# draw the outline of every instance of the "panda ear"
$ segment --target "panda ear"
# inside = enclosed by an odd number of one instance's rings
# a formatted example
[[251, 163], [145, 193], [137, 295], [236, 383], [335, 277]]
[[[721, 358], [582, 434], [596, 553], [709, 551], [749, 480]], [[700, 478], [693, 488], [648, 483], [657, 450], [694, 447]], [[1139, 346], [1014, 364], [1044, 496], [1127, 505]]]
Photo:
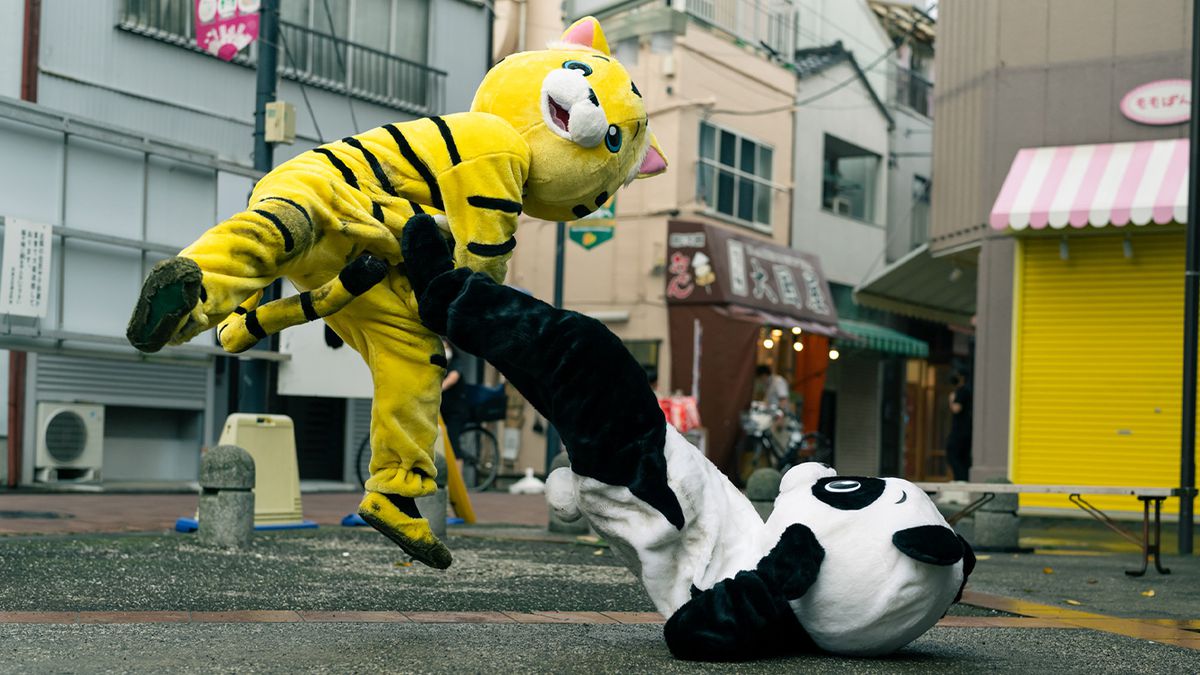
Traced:
[[964, 548], [960, 537], [949, 527], [938, 525], [924, 525], [897, 531], [893, 536], [893, 543], [904, 554], [921, 562], [942, 566], [953, 565], [964, 558]]

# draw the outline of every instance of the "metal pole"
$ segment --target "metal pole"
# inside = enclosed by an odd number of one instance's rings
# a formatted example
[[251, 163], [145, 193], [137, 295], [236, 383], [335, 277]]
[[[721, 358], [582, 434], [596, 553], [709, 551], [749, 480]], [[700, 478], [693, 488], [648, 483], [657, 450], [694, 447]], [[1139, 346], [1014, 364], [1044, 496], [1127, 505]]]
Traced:
[[[556, 308], [561, 308], [563, 304], [563, 288], [565, 253], [566, 222], [558, 221], [556, 227], [555, 265], [554, 280], [553, 303]], [[560, 443], [559, 434], [552, 424], [548, 424], [545, 470], [548, 476], [551, 468], [551, 464], [558, 453]]]
[[[279, 0], [261, 0], [255, 105], [254, 148], [253, 157], [255, 169], [265, 173], [273, 169], [273, 145], [266, 140], [265, 130], [266, 118], [266, 105], [276, 99], [279, 34]], [[270, 365], [261, 359], [248, 359], [238, 363], [236, 368], [229, 369], [230, 374], [236, 376], [237, 412], [268, 412], [269, 381], [271, 372]], [[264, 294], [263, 302], [270, 300], [274, 294], [276, 284]], [[261, 343], [254, 348], [265, 349], [270, 345]]]
[[1198, 302], [1200, 298], [1200, 0], [1193, 0], [1190, 140], [1190, 163], [1186, 257], [1182, 411], [1182, 435], [1180, 469], [1180, 505], [1178, 546], [1180, 555], [1191, 555], [1193, 551], [1193, 538], [1195, 478], [1196, 404]]

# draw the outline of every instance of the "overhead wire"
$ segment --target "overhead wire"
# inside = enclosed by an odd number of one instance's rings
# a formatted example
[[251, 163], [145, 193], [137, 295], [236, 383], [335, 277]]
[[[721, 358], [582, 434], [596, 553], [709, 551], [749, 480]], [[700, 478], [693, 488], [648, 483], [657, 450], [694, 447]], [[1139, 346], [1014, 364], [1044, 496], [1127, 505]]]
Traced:
[[[302, 79], [298, 77], [296, 81], [300, 88], [301, 94], [318, 138], [323, 145], [327, 141], [321, 130], [318, 121], [308, 95], [307, 90]], [[286, 38], [285, 31], [280, 30], [277, 34], [279, 35], [282, 48], [293, 70], [299, 74], [301, 72], [291, 50], [289, 49]]]
[[340, 51], [338, 47], [339, 38], [334, 23], [332, 12], [329, 5], [329, 0], [322, 0], [322, 2], [328, 23], [329, 31], [334, 43], [334, 52], [336, 56], [344, 79], [345, 77], [345, 95], [351, 118], [354, 131], [360, 130], [357, 120], [350, 89], [351, 85], [349, 80], [348, 69]]

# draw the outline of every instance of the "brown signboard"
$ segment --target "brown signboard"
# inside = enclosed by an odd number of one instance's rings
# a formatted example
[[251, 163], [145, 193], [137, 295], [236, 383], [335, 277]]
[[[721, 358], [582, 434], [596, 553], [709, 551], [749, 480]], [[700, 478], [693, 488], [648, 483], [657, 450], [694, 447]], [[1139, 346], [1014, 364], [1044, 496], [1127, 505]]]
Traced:
[[733, 304], [756, 308], [778, 315], [830, 325], [836, 324], [837, 316], [829, 287], [816, 256], [737, 233], [725, 228], [693, 221], [671, 220], [668, 227], [666, 294], [668, 304]]

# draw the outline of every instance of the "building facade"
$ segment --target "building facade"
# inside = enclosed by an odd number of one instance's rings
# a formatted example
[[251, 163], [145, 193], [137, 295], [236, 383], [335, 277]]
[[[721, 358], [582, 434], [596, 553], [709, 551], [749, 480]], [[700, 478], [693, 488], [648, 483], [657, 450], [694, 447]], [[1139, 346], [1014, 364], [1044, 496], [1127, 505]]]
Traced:
[[[482, 4], [464, 0], [353, 0], [328, 4], [311, 0], [282, 0], [280, 45], [254, 45], [228, 63], [203, 53], [194, 45], [191, 0], [110, 0], [91, 2], [3, 0], [0, 5], [6, 55], [0, 65], [0, 146], [11, 161], [0, 179], [0, 214], [8, 224], [29, 221], [52, 226], [47, 313], [35, 318], [5, 313], [0, 364], [9, 365], [2, 409], [19, 411], [8, 423], [8, 460], [0, 470], [10, 485], [101, 476], [105, 483], [185, 483], [196, 479], [201, 448], [212, 443], [230, 409], [229, 391], [240, 361], [222, 356], [209, 335], [151, 356], [137, 354], [124, 341], [124, 325], [147, 270], [223, 218], [241, 210], [259, 173], [252, 168], [256, 61], [259, 48], [279, 49], [278, 98], [296, 106], [296, 143], [275, 146], [276, 163], [315, 146], [379, 124], [468, 108], [474, 89], [489, 65], [490, 16]], [[276, 394], [273, 383], [268, 412], [289, 414], [296, 420], [301, 478], [353, 482], [353, 454], [367, 429], [368, 400]], [[87, 443], [86, 469], [54, 459], [51, 418], [63, 408], [80, 415], [86, 434], [68, 424], [69, 442]], [[264, 349], [250, 357], [286, 364], [290, 355]]]
[[[978, 306], [975, 392], [974, 479], [1007, 478], [1021, 482], [1172, 485], [1178, 482], [1183, 299], [1183, 220], [1186, 216], [1186, 124], [1148, 120], [1136, 113], [1139, 106], [1167, 107], [1169, 98], [1140, 87], [1190, 77], [1190, 3], [1174, 0], [1098, 3], [1035, 0], [1028, 2], [942, 2], [940, 7], [941, 47], [934, 163], [940, 186], [934, 191], [931, 248], [937, 252], [978, 251]], [[1127, 344], [1113, 333], [1117, 321], [1136, 327], [1137, 338]], [[1066, 499], [1022, 498], [1024, 506], [1067, 507]], [[1133, 499], [1095, 500], [1102, 507], [1136, 510]]]

